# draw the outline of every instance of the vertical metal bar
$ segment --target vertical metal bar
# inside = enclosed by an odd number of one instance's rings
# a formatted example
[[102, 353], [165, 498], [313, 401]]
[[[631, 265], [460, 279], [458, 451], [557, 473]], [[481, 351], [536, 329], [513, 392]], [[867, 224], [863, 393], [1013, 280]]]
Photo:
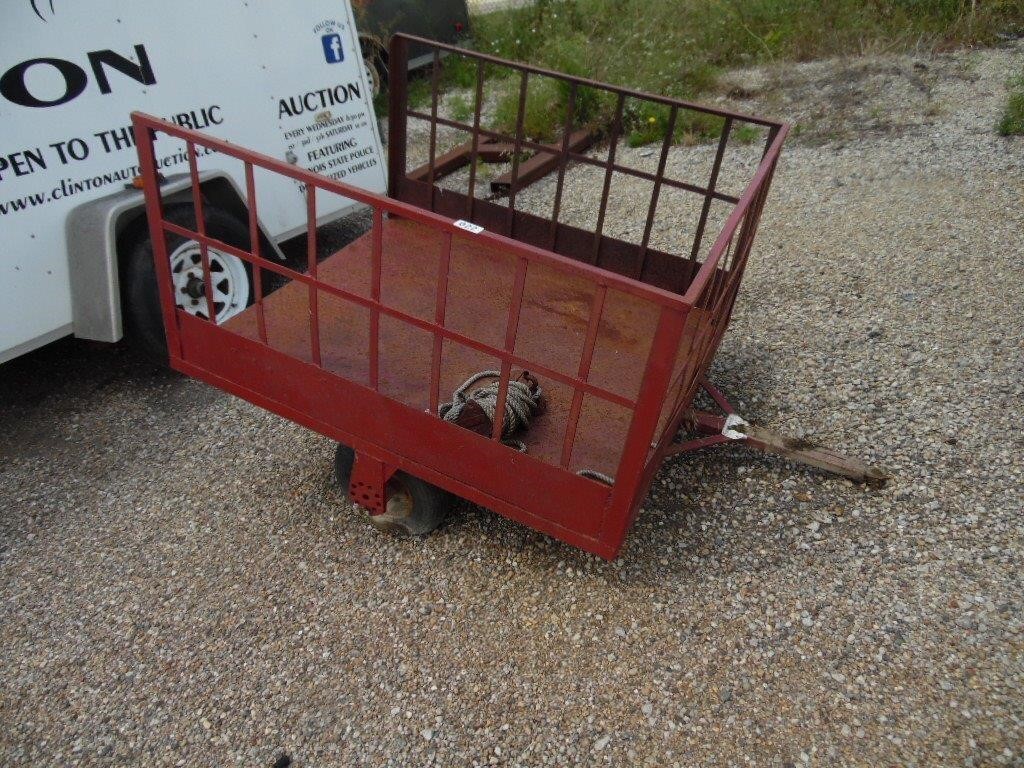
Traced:
[[399, 198], [399, 188], [407, 174], [407, 125], [409, 105], [407, 97], [408, 91], [408, 40], [400, 35], [394, 35], [391, 39], [388, 62], [391, 74], [388, 86], [389, 95], [388, 164], [388, 194], [393, 198]]
[[773, 181], [776, 163], [773, 162], [768, 173], [763, 179], [760, 193], [756, 200], [755, 213], [752, 230], [750, 234], [750, 242], [747, 247], [744, 256], [744, 260], [748, 254], [757, 233], [766, 200]]
[[312, 362], [318, 367], [321, 367], [320, 333], [318, 317], [317, 264], [317, 240], [315, 186], [307, 184], [306, 190], [307, 206], [307, 272], [314, 281], [308, 285], [308, 297]]
[[196, 226], [196, 232], [202, 236], [199, 242], [203, 274], [204, 292], [207, 304], [207, 311], [208, 319], [216, 325], [216, 312], [210, 267], [208, 247], [204, 239], [206, 235], [201, 196], [201, 191], [197, 167], [197, 158], [195, 146], [192, 141], [186, 141], [186, 148], [188, 156]]
[[729, 323], [739, 286], [739, 280], [752, 246], [771, 179], [771, 171], [761, 179], [758, 189], [739, 221], [734, 226], [725, 252], [719, 260], [720, 267], [713, 272], [711, 287], [715, 288], [709, 303], [709, 310], [706, 326], [700, 332], [697, 357], [699, 374], [707, 374], [708, 368]]
[[379, 390], [379, 332], [381, 284], [381, 263], [382, 257], [383, 223], [382, 208], [375, 207], [373, 213], [372, 256], [371, 297], [375, 305], [371, 308], [370, 321], [369, 347], [370, 359], [370, 386], [375, 390]]
[[721, 326], [723, 299], [733, 283], [727, 280], [728, 274], [723, 268], [730, 258], [735, 248], [739, 247], [737, 230], [733, 229], [724, 251], [718, 261], [718, 265], [709, 280], [705, 292], [697, 303], [697, 307], [705, 311], [697, 331], [693, 348], [696, 352], [691, 352], [696, 372], [701, 375], [706, 374], [711, 358], [711, 353], [714, 349], [724, 330]]
[[734, 409], [722, 392], [709, 382], [703, 375], [699, 380], [699, 385], [718, 405], [724, 413], [729, 414], [734, 413]]
[[[597, 286], [591, 304], [588, 325], [578, 371], [578, 379], [586, 384], [588, 380], [605, 300], [607, 292], [607, 286], [602, 284]], [[564, 469], [569, 467], [579, 421], [583, 397], [583, 390], [575, 388], [566, 427], [561, 457], [561, 465]]]
[[737, 235], [735, 228], [731, 233], [719, 258], [714, 270], [709, 277], [704, 293], [698, 304], [700, 308], [710, 311], [713, 307], [721, 290], [722, 281], [719, 278], [721, 271], [721, 266], [728, 261], [731, 252]]
[[166, 244], [166, 234], [162, 228], [163, 214], [161, 197], [157, 177], [156, 163], [153, 142], [156, 134], [134, 113], [132, 118], [143, 183], [144, 197], [161, 306], [170, 361], [179, 360], [183, 357], [180, 334], [177, 321], [176, 304]]
[[649, 352], [640, 390], [615, 477], [615, 482], [601, 531], [601, 540], [617, 543], [621, 541], [631, 520], [630, 513], [641, 490], [641, 481], [660, 416], [661, 407], [669, 387], [687, 311], [669, 307], [663, 307]]
[[[697, 359], [693, 352], [697, 347], [698, 337], [703, 319], [703, 313], [699, 311], [687, 312], [686, 320], [681, 338], [679, 355], [683, 365], [680, 375], [680, 382], [679, 393], [676, 406], [676, 413], [680, 408], [680, 403], [685, 401], [688, 407], [694, 395], [690, 393], [693, 383], [699, 376]], [[689, 400], [685, 399], [689, 394]]]
[[624, 106], [625, 94], [620, 92], [618, 96], [615, 114], [611, 131], [608, 157], [606, 163], [605, 176], [597, 221], [594, 234], [592, 253], [590, 259], [590, 264], [597, 264], [601, 245], [603, 228], [606, 212], [618, 140], [621, 131], [622, 115]]
[[198, 175], [196, 150], [193, 142], [187, 139], [186, 144], [186, 154], [188, 158], [191, 184], [191, 191], [193, 199], [194, 216], [196, 221], [196, 232], [205, 237], [205, 224], [203, 213], [201, 198], [201, 189]]
[[670, 111], [670, 116], [659, 162], [655, 177], [654, 184], [644, 231], [634, 270], [634, 277], [640, 280], [645, 265], [647, 252], [663, 179], [669, 151], [672, 144], [678, 110], [677, 106], [673, 105]]
[[[527, 259], [520, 258], [517, 268], [509, 310], [504, 347], [506, 353], [513, 353], [517, 336], [528, 265]], [[494, 422], [492, 426], [492, 438], [500, 441], [503, 426], [508, 387], [510, 375], [511, 363], [506, 359], [502, 361], [498, 395], [495, 410]]]
[[772, 144], [775, 140], [780, 129], [779, 125], [774, 125], [769, 130], [768, 134], [762, 154], [762, 159], [766, 156]]
[[513, 238], [513, 232], [515, 212], [515, 201], [517, 190], [521, 146], [523, 137], [524, 123], [526, 106], [528, 71], [522, 69], [518, 107], [509, 191], [509, 204], [507, 214], [506, 235]]
[[499, 384], [498, 396], [495, 408], [494, 419], [492, 427], [492, 439], [496, 440], [500, 440], [502, 434], [507, 397], [508, 386], [511, 373], [511, 364], [507, 360], [503, 360], [500, 367]]
[[244, 165], [248, 206], [248, 218], [250, 245], [250, 251], [254, 257], [254, 261], [251, 265], [255, 295], [255, 303], [259, 340], [266, 345], [267, 335], [263, 302], [262, 269], [259, 265], [260, 251], [258, 216], [253, 167], [251, 162], [246, 161]]
[[744, 264], [751, 248], [760, 219], [761, 213], [770, 182], [770, 176], [766, 176], [763, 180], [758, 191], [751, 201], [746, 213], [742, 220], [737, 248], [733, 251], [729, 267], [730, 271], [735, 268]]
[[471, 155], [467, 200], [467, 220], [472, 221], [474, 213], [475, 199], [476, 168], [478, 159], [479, 143], [479, 134], [482, 104], [482, 96], [484, 65], [484, 59], [479, 59], [477, 63], [477, 73]]
[[440, 67], [440, 50], [435, 48], [433, 58], [433, 64], [431, 80], [432, 97], [431, 108], [431, 118], [429, 148], [429, 165], [428, 178], [430, 201], [429, 209], [434, 212], [436, 195], [435, 182], [435, 171], [438, 103], [438, 91]]
[[577, 89], [577, 84], [574, 80], [570, 86], [561, 149], [550, 229], [549, 240], [549, 250], [554, 251], [556, 245], [560, 211], [565, 175], [569, 158], [569, 149], [572, 130]]
[[[438, 280], [435, 301], [435, 324], [442, 329], [445, 323], [447, 295], [452, 246], [452, 233], [446, 231], [443, 250], [439, 260]], [[429, 407], [432, 414], [438, 415], [439, 407], [440, 373], [443, 344], [443, 336], [435, 331], [431, 370], [430, 399]]]
[[690, 260], [696, 260], [700, 250], [707, 220], [723, 158], [733, 121], [732, 117], [726, 117], [713, 165], [694, 240]]
[[719, 322], [719, 338], [723, 333], [729, 322], [739, 289], [739, 284], [757, 233], [763, 209], [771, 183], [774, 170], [774, 165], [771, 170], [763, 179], [758, 193], [751, 202], [747, 215], [744, 219], [743, 228], [740, 237], [740, 243], [734, 255], [730, 270], [733, 275], [733, 287], [726, 307]]
[[[717, 269], [716, 276], [721, 276], [721, 279], [717, 281], [718, 285], [723, 287], [726, 276], [731, 266], [735, 252], [741, 246], [743, 234], [750, 216], [750, 209], [749, 206], [741, 222], [742, 224], [739, 235], [739, 240], [735, 237], [730, 239], [728, 248], [722, 259], [720, 259]], [[719, 290], [720, 294], [724, 287]]]

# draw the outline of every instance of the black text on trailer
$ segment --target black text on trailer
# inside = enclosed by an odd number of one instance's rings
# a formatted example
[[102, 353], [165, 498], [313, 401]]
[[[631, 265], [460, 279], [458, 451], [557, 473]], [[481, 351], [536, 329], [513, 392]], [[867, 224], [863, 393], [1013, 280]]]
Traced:
[[[142, 347], [162, 355], [164, 344], [141, 193], [130, 185], [139, 172], [129, 114], [135, 109], [158, 114], [184, 127], [224, 135], [270, 155], [377, 192], [385, 188], [379, 133], [370, 100], [372, 88], [348, 0], [310, 0], [285, 14], [256, 3], [228, 7], [197, 0], [174, 2], [103, 0], [87, 3], [9, 2], [0, 34], [0, 223], [0, 363], [65, 334], [113, 342], [128, 333]], [[199, 244], [170, 236], [172, 261], [179, 279], [179, 307], [198, 316], [226, 317], [245, 308], [254, 296], [251, 272], [233, 255], [209, 249], [209, 268], [218, 275], [212, 307], [195, 289], [203, 273]], [[244, 168], [197, 146], [197, 162], [209, 234], [231, 245], [248, 246], [249, 198]], [[280, 254], [275, 244], [304, 228], [306, 201], [300, 185], [256, 176], [255, 187], [259, 230], [267, 255]], [[189, 166], [192, 161], [183, 142], [163, 139], [157, 146], [165, 209], [184, 225], [194, 218]], [[338, 198], [317, 206], [321, 223], [353, 208], [352, 202]]]

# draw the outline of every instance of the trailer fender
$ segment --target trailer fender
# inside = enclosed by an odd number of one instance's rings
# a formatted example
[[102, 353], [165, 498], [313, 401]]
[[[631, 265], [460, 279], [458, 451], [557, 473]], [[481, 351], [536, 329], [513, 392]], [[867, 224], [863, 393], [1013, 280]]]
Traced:
[[[145, 227], [145, 203], [142, 191], [134, 188], [126, 188], [113, 194], [87, 202], [71, 210], [66, 221], [72, 312], [73, 335], [80, 338], [116, 343], [123, 335], [119, 271], [119, 243], [126, 233]], [[229, 176], [222, 172], [199, 174], [204, 203], [218, 207], [242, 221], [247, 221], [248, 211], [245, 199]], [[191, 201], [191, 182], [188, 173], [169, 176], [161, 188], [164, 204]], [[261, 225], [260, 252], [283, 259], [283, 255]]]

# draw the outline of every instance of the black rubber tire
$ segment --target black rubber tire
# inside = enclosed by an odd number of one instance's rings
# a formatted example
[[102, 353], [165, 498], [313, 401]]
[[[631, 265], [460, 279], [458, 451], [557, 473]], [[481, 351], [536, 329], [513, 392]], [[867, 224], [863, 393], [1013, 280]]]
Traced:
[[[133, 350], [151, 362], [165, 367], [168, 363], [167, 344], [160, 303], [151, 241], [148, 227], [140, 226], [120, 244], [120, 272], [122, 311], [125, 339]], [[249, 227], [219, 208], [204, 205], [205, 226], [207, 234], [228, 244], [249, 250]], [[195, 230], [195, 215], [191, 204], [168, 205], [164, 213], [165, 220]], [[171, 233], [167, 238], [167, 249], [170, 254], [187, 239]], [[254, 300], [251, 265], [245, 263], [246, 273], [249, 280], [249, 306]]]
[[[402, 471], [397, 471], [388, 482], [387, 489], [389, 502], [398, 493], [406, 494], [411, 503], [411, 511], [406, 514], [397, 514], [391, 509], [382, 514], [369, 516], [370, 523], [377, 529], [399, 536], [423, 536], [438, 528], [446, 518], [452, 503], [452, 496], [444, 490]], [[355, 450], [339, 442], [335, 456], [335, 474], [342, 492], [347, 495], [355, 458]]]

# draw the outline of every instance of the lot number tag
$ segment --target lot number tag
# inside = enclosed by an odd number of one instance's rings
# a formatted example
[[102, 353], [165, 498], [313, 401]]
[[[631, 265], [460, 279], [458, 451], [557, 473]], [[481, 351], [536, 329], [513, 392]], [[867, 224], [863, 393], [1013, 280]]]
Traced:
[[464, 220], [456, 220], [453, 224], [457, 227], [473, 234], [478, 234], [484, 231], [484, 228], [471, 222]]

